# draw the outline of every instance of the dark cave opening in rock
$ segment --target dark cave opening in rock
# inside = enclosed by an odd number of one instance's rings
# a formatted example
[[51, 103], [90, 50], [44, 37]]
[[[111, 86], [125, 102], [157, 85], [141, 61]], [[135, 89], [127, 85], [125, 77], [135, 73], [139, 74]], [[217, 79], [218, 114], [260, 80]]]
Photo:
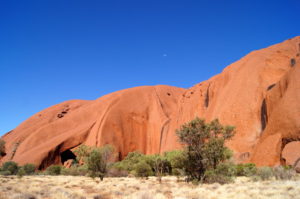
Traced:
[[70, 150], [69, 149], [65, 151], [61, 153], [60, 152], [61, 162], [63, 165], [64, 163], [64, 162], [71, 159], [74, 160], [76, 159], [76, 155]]

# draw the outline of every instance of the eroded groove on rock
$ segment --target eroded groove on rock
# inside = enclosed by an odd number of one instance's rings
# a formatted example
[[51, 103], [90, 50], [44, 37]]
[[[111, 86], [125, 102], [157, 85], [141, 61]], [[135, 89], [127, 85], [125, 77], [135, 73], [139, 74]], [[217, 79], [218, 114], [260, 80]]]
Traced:
[[267, 110], [266, 100], [264, 99], [261, 106], [261, 131], [263, 132], [266, 127], [268, 121]]
[[10, 156], [10, 160], [12, 160], [14, 157], [19, 145], [20, 145], [20, 142], [16, 142], [13, 146], [13, 148]]
[[267, 90], [271, 90], [276, 84], [270, 84], [272, 85], [268, 86]]
[[46, 168], [52, 164], [59, 164], [59, 160], [60, 150], [63, 144], [59, 144], [61, 145], [56, 146], [54, 149], [49, 151], [48, 154], [42, 161], [38, 168], [40, 170], [46, 169]]
[[162, 145], [162, 142], [164, 134], [165, 129], [167, 126], [167, 129], [170, 122], [170, 119], [169, 119], [167, 120], [166, 120], [162, 126], [160, 134], [160, 140], [159, 149], [159, 153], [163, 152], [162, 151], [161, 149]]
[[209, 83], [207, 90], [205, 100], [205, 107], [208, 108], [209, 104], [209, 89], [210, 85]]

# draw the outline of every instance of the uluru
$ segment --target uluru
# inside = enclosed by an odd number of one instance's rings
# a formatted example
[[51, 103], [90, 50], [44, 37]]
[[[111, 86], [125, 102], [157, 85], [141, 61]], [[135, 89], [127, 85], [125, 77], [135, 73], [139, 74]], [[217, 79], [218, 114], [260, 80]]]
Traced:
[[238, 162], [251, 162], [261, 166], [292, 165], [300, 158], [300, 58], [300, 37], [298, 36], [263, 49], [254, 51], [227, 67], [219, 74], [214, 76], [187, 89], [164, 85], [135, 87], [111, 93], [94, 100], [69, 100], [45, 109], [35, 114], [23, 122], [14, 129], [1, 137], [6, 143], [6, 155], [2, 158], [1, 162], [12, 160], [22, 165], [28, 163], [35, 163], [41, 170], [53, 164], [62, 164], [75, 156], [72, 151], [81, 144], [93, 146], [113, 145], [117, 151], [118, 159], [123, 159], [130, 151], [139, 151], [146, 154], [154, 154], [181, 148], [174, 131], [182, 124], [196, 117], [203, 118], [208, 121], [218, 118], [222, 124], [236, 126], [236, 134], [227, 144], [234, 152], [234, 159]]

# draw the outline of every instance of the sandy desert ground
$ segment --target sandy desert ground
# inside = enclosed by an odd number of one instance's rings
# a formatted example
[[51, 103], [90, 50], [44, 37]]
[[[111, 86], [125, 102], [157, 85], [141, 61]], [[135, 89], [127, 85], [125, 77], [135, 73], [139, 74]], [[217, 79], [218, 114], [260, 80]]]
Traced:
[[297, 180], [281, 181], [269, 180], [271, 181], [254, 181], [249, 178], [243, 177], [239, 177], [232, 183], [224, 185], [216, 184], [206, 184], [194, 185], [190, 183], [181, 182], [177, 182], [176, 177], [164, 177], [162, 183], [158, 182], [154, 176], [148, 179], [126, 178], [106, 178], [101, 182], [97, 179], [92, 179], [88, 177], [64, 176], [26, 176], [19, 178], [16, 176], [0, 176], [0, 199], [116, 199], [173, 199], [246, 199], [296, 199], [300, 199], [300, 180], [299, 175]]

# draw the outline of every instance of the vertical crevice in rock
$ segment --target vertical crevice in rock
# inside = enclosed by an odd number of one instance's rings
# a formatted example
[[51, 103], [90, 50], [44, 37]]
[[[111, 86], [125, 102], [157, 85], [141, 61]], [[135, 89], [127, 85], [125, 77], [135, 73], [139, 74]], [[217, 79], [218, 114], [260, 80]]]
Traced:
[[16, 142], [13, 146], [13, 148], [9, 159], [12, 160], [14, 157], [19, 145], [20, 145], [20, 142]]
[[268, 89], [268, 91], [272, 89], [276, 84], [270, 84], [272, 85], [268, 86], [267, 91]]
[[209, 104], [209, 89], [210, 85], [209, 84], [206, 92], [205, 103], [205, 107], [208, 108]]
[[170, 120], [171, 119], [167, 119], [163, 124], [161, 129], [160, 136], [159, 152], [159, 153], [163, 152], [161, 150], [162, 146], [163, 136], [164, 136], [165, 128], [169, 128], [168, 127]]
[[296, 62], [295, 58], [291, 58], [290, 61], [290, 66], [293, 67], [295, 66]]
[[154, 88], [155, 93], [157, 98], [157, 100], [162, 112], [166, 118], [166, 119], [163, 124], [161, 128], [159, 143], [159, 153], [161, 152], [162, 142], [164, 135], [165, 129], [168, 128], [168, 127], [170, 120], [169, 116], [165, 110], [164, 111], [164, 107], [161, 99], [158, 93], [156, 88]]
[[266, 100], [264, 99], [261, 106], [261, 131], [265, 131], [264, 130], [266, 127], [268, 121], [267, 110]]

